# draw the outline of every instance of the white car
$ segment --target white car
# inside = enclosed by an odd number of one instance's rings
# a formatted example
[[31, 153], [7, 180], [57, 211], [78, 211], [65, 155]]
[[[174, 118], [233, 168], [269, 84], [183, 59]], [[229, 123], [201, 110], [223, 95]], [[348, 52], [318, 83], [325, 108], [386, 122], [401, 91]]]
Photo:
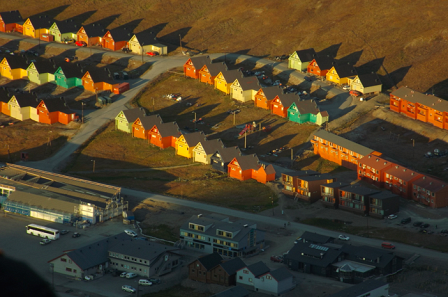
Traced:
[[339, 235], [338, 239], [339, 238], [341, 240], [348, 241], [350, 238], [347, 236], [343, 235]]
[[45, 245], [50, 243], [53, 241], [49, 239], [44, 239], [41, 241], [40, 242], [41, 245]]
[[395, 214], [392, 214], [388, 216], [388, 219], [392, 219], [390, 220], [395, 219], [399, 217]]
[[136, 289], [128, 285], [123, 285], [122, 288], [123, 291], [131, 293], [135, 293], [136, 291]]
[[120, 277], [125, 278], [127, 276], [127, 272], [122, 272], [120, 275]]
[[84, 279], [87, 281], [90, 281], [94, 279], [94, 276], [92, 275], [86, 275]]
[[137, 277], [137, 274], [130, 272], [126, 274], [126, 278], [130, 279], [133, 278]]
[[147, 286], [151, 286], [152, 284], [153, 283], [146, 279], [140, 279], [139, 281], [139, 285]]
[[124, 232], [128, 235], [133, 237], [137, 237], [138, 235], [135, 231], [131, 230], [124, 230]]
[[345, 85], [341, 88], [344, 90], [350, 90], [350, 86], [349, 85]]

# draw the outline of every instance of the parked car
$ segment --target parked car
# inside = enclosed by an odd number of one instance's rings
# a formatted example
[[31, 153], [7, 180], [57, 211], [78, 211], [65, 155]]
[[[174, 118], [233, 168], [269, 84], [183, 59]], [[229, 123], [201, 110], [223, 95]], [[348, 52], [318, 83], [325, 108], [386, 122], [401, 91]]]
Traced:
[[137, 274], [130, 272], [126, 274], [126, 278], [130, 279], [133, 278], [137, 277]]
[[153, 51], [145, 53], [150, 56], [156, 56], [160, 53], [156, 52], [151, 52]]
[[92, 275], [87, 275], [83, 278], [87, 281], [90, 281], [94, 279], [94, 276]]
[[413, 225], [413, 226], [418, 227], [422, 225], [424, 223], [422, 222], [415, 222]]
[[131, 230], [127, 230], [129, 229], [123, 231], [128, 235], [133, 237], [137, 237], [138, 235], [135, 231]]
[[140, 279], [139, 281], [139, 285], [147, 286], [151, 286], [152, 284], [153, 283], [146, 279]]
[[120, 277], [125, 278], [127, 276], [127, 272], [122, 272], [120, 275]]
[[65, 235], [66, 234], [70, 232], [67, 230], [61, 230], [60, 233], [61, 235]]
[[72, 236], [72, 238], [76, 238], [81, 236], [81, 234], [77, 232], [74, 232]]
[[381, 246], [383, 247], [381, 248], [390, 249], [395, 249], [395, 246], [391, 243], [387, 242], [383, 242]]
[[157, 278], [150, 278], [149, 281], [153, 284], [160, 284], [161, 282], [161, 280]]
[[352, 90], [348, 93], [351, 95], [357, 97], [363, 95], [359, 92], [354, 90]]
[[341, 240], [348, 241], [350, 238], [347, 236], [343, 235], [339, 235], [338, 238]]
[[441, 233], [448, 233], [448, 230], [446, 229], [444, 229], [439, 232]]
[[350, 90], [350, 86], [349, 85], [345, 85], [341, 88], [344, 90]]
[[409, 216], [408, 218], [402, 219], [401, 222], [402, 224], [406, 224], [411, 222], [411, 218]]
[[392, 214], [388, 216], [388, 219], [392, 219], [390, 220], [395, 219], [399, 217], [395, 214]]
[[49, 239], [44, 239], [41, 241], [40, 242], [41, 245], [45, 245], [50, 243], [53, 241]]
[[136, 291], [136, 289], [128, 285], [123, 285], [122, 288], [123, 291], [130, 293], [135, 293]]

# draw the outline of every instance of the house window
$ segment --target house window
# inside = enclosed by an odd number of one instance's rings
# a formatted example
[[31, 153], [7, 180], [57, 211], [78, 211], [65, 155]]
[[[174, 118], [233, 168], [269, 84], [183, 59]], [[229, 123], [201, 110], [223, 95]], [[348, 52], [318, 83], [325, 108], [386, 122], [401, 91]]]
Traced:
[[239, 280], [243, 280], [243, 276], [239, 276]]
[[67, 262], [67, 259], [63, 258], [61, 258], [62, 263], [63, 262]]
[[195, 271], [195, 269], [193, 269], [190, 271], [194, 273]]
[[249, 273], [248, 270], [243, 270], [243, 273], [248, 274]]
[[267, 279], [271, 280], [272, 278], [272, 276], [268, 275], [266, 275], [266, 279]]
[[249, 278], [248, 281], [252, 283], [253, 282], [252, 278]]
[[71, 272], [72, 272], [72, 269], [70, 268], [66, 268], [66, 271]]

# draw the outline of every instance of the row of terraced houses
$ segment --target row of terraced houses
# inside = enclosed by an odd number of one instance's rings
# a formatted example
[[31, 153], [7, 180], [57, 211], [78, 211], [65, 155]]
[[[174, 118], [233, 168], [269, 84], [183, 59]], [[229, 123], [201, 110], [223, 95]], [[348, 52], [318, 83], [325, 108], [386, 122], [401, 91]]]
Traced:
[[80, 46], [100, 46], [115, 51], [125, 48], [134, 53], [141, 54], [151, 52], [155, 52], [161, 55], [167, 54], [167, 46], [160, 43], [153, 32], [144, 31], [135, 33], [125, 26], [109, 29], [99, 22], [83, 25], [77, 23], [71, 19], [60, 21], [55, 20], [47, 15], [35, 15], [23, 20], [19, 10], [14, 11], [0, 12], [0, 32], [17, 32], [30, 37], [40, 39], [47, 41], [64, 42], [74, 41]]
[[215, 169], [227, 173], [229, 177], [241, 180], [254, 179], [262, 183], [266, 183], [275, 179], [275, 171], [272, 165], [266, 166], [260, 162], [258, 158], [255, 154], [249, 155], [243, 155], [238, 147], [226, 147], [220, 139], [208, 140], [205, 134], [200, 131], [186, 134], [182, 134], [176, 122], [164, 123], [159, 115], [146, 115], [144, 109], [137, 108], [129, 110], [122, 110], [115, 118], [115, 129], [131, 134], [134, 137], [146, 140], [148, 143], [163, 149], [171, 147], [175, 148], [175, 154], [190, 159], [196, 162], [210, 165]]

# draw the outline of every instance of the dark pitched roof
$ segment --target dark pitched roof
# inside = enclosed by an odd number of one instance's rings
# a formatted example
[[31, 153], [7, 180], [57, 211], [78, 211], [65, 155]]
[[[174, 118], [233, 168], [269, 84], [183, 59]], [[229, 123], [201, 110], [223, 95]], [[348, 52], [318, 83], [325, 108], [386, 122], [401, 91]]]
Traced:
[[123, 110], [123, 113], [129, 123], [133, 123], [137, 118], [141, 118], [140, 119], [146, 116], [146, 111], [142, 108], [135, 108], [133, 109]]
[[353, 76], [357, 75], [356, 69], [350, 64], [337, 64], [335, 65], [334, 66], [336, 71], [339, 77], [342, 78]]
[[0, 87], [0, 102], [8, 103], [11, 98], [13, 94], [12, 91], [4, 87]]
[[270, 272], [271, 276], [276, 280], [279, 282], [280, 281], [290, 278], [294, 277], [293, 276], [286, 267], [282, 267]]
[[212, 154], [213, 154], [220, 149], [218, 148], [223, 148], [224, 146], [224, 145], [221, 140], [222, 139], [213, 139], [215, 140], [211, 140], [201, 141], [201, 144], [204, 150], [207, 155]]
[[315, 60], [320, 70], [327, 70], [331, 69], [334, 65], [335, 63], [334, 59], [328, 56], [317, 56], [316, 55]]
[[139, 118], [143, 127], [145, 130], [149, 130], [153, 128], [155, 126], [153, 125], [158, 125], [163, 123], [162, 118], [159, 116], [161, 115], [155, 114], [157, 115], [152, 115], [148, 116], [140, 117]]
[[260, 86], [258, 79], [256, 76], [249, 76], [251, 77], [246, 77], [238, 78], [238, 81], [243, 91], [250, 90], [259, 90]]
[[421, 174], [417, 172], [409, 169], [405, 167], [399, 165], [395, 165], [385, 170], [384, 172], [389, 174], [393, 176], [394, 177], [396, 177], [405, 181], [409, 181], [415, 178]]
[[217, 153], [221, 156], [221, 160], [226, 163], [232, 161], [235, 157], [243, 155], [242, 154], [239, 148], [240, 147], [235, 146], [236, 147], [220, 148], [219, 148]]
[[61, 69], [63, 73], [66, 78], [74, 78], [72, 77], [82, 78], [84, 74], [83, 69], [81, 68], [79, 63], [68, 63], [64, 62], [59, 64]]
[[337, 182], [334, 182], [332, 183], [325, 184], [320, 186], [322, 186], [330, 188], [341, 188], [349, 185], [349, 183]]
[[198, 260], [205, 268], [208, 271], [212, 269], [221, 263], [223, 259], [217, 252], [214, 253], [200, 257]]
[[207, 64], [207, 68], [211, 76], [215, 76], [219, 74], [219, 73], [223, 71], [227, 71], [227, 67], [225, 63], [221, 62], [222, 63], [215, 63]]
[[89, 73], [94, 82], [105, 82], [110, 84], [114, 84], [116, 83], [113, 79], [111, 73], [109, 72], [107, 67], [100, 68], [94, 67], [88, 67], [90, 68], [86, 69]]
[[243, 261], [243, 260], [238, 257], [236, 257], [232, 259], [222, 263], [221, 264], [220, 266], [230, 275], [232, 275], [236, 273], [236, 271], [237, 271], [246, 266], [246, 265]]
[[198, 70], [202, 68], [205, 65], [211, 64], [211, 61], [209, 56], [208, 55], [206, 56], [199, 56], [190, 58], [191, 61], [194, 67]]
[[262, 90], [267, 100], [272, 100], [278, 95], [283, 94], [283, 89], [279, 86], [271, 86], [269, 87], [263, 87]]
[[368, 196], [371, 198], [378, 199], [380, 200], [387, 199], [395, 197], [397, 197], [397, 199], [399, 199], [399, 195], [393, 193], [389, 191], [381, 191], [381, 192], [374, 194]]
[[212, 297], [248, 297], [249, 295], [249, 291], [243, 287], [241, 286], [234, 286], [236, 287], [232, 287], [226, 290], [211, 296]]
[[198, 131], [193, 133], [185, 134], [184, 135], [185, 140], [188, 146], [188, 147], [192, 147], [196, 146], [199, 142], [202, 142], [206, 140], [206, 136], [205, 135], [202, 131]]
[[319, 172], [311, 170], [302, 170], [298, 171], [293, 171], [293, 172], [288, 174], [286, 173], [282, 173], [282, 175], [291, 176], [295, 177], [307, 175], [316, 175], [320, 174]]
[[387, 283], [382, 280], [379, 280], [371, 279], [364, 282], [344, 289], [340, 291], [329, 296], [330, 297], [351, 297], [368, 296], [365, 294], [367, 294], [371, 291], [382, 287], [387, 285]]
[[56, 21], [56, 24], [61, 34], [73, 32], [74, 33], [79, 32], [77, 31], [81, 28], [80, 27], [77, 23], [72, 20], [66, 20], [62, 21]]
[[316, 115], [321, 111], [314, 100], [300, 100], [296, 105], [301, 115], [307, 114], [311, 114]]
[[297, 55], [302, 62], [310, 62], [315, 58], [316, 54], [314, 48], [309, 48], [311, 49], [308, 49], [296, 51]]
[[266, 174], [275, 174], [276, 172], [272, 164], [267, 165], [269, 166], [264, 166], [264, 171], [265, 169]]
[[410, 102], [415, 103], [419, 103], [437, 110], [440, 111], [444, 111], [448, 112], [448, 102], [445, 100], [432, 95], [428, 95], [418, 92], [406, 87], [402, 87], [397, 90], [391, 93], [391, 95], [398, 97]]
[[58, 68], [59, 67], [56, 67], [55, 61], [52, 59], [45, 60], [47, 59], [43, 60], [41, 60], [34, 62], [33, 63], [39, 73], [40, 74], [45, 73], [49, 73], [54, 74]]
[[354, 142], [324, 130], [320, 130], [314, 134], [316, 136], [328, 141], [345, 148], [359, 154], [363, 156], [367, 155], [375, 151], [371, 149]]
[[323, 244], [328, 243], [334, 241], [335, 238], [332, 237], [319, 234], [310, 232], [309, 231], [305, 231], [301, 236], [302, 241], [307, 242], [318, 244]]
[[298, 179], [306, 181], [312, 181], [323, 180], [332, 179], [334, 178], [331, 174], [327, 173], [322, 173], [324, 174], [310, 175], [306, 175], [298, 177]]
[[251, 169], [258, 170], [260, 163], [259, 165], [259, 160], [256, 154], [253, 154], [251, 155], [237, 156], [235, 157], [242, 171], [246, 170]]
[[144, 259], [151, 261], [149, 262], [153, 261], [165, 252], [177, 250], [177, 249], [172, 247], [163, 245], [156, 242], [150, 241], [132, 240], [132, 237], [131, 240], [124, 240], [109, 247], [109, 251]]
[[418, 180], [413, 181], [413, 185], [419, 186], [420, 187], [426, 190], [428, 190], [435, 193], [443, 189], [443, 188], [448, 186], [448, 184], [440, 180], [427, 176], [423, 176], [417, 179]]
[[30, 106], [31, 107], [35, 108], [39, 105], [40, 101], [35, 94], [31, 93], [18, 93], [14, 95], [18, 103], [21, 108]]
[[84, 25], [83, 27], [88, 37], [103, 37], [107, 31], [105, 27], [102, 24], [98, 23], [90, 23], [92, 24]]
[[152, 33], [154, 32], [143, 31], [141, 32], [135, 34], [135, 35], [140, 45], [148, 45], [152, 44], [157, 43], [157, 39], [156, 34]]
[[15, 11], [1, 12], [0, 11], [0, 16], [5, 24], [18, 23], [22, 22], [24, 21], [19, 11], [17, 10], [13, 10]]
[[361, 186], [350, 185], [342, 188], [340, 188], [340, 190], [356, 194], [364, 196], [365, 195], [369, 195], [374, 194], [379, 192], [379, 190], [376, 190], [368, 188]]
[[291, 249], [287, 255], [285, 255], [285, 259], [294, 260], [302, 263], [306, 263], [312, 265], [325, 268], [334, 263], [338, 260], [339, 255], [343, 253], [341, 250], [333, 247], [321, 245], [299, 242], [297, 242]]
[[284, 108], [288, 108], [293, 104], [291, 103], [296, 103], [297, 107], [299, 104], [300, 97], [298, 95], [291, 93], [288, 94], [281, 94], [280, 93], [279, 98]]
[[386, 159], [370, 154], [365, 156], [359, 160], [359, 164], [360, 164], [372, 167], [373, 168], [376, 170], [382, 170], [388, 166], [393, 165], [395, 165], [396, 164]]
[[172, 136], [179, 137], [181, 134], [177, 123], [175, 122], [170, 122], [168, 123], [163, 123], [159, 125], [157, 125], [157, 127], [161, 136], [161, 137], [165, 137]]
[[392, 261], [395, 256], [390, 250], [386, 250], [375, 248], [368, 246], [360, 246], [344, 245], [342, 249], [347, 255], [346, 258], [348, 260], [373, 266], [381, 268], [385, 267]]
[[54, 21], [52, 18], [46, 15], [35, 15], [37, 16], [32, 16], [29, 18], [34, 28], [34, 29], [49, 28], [50, 28]]
[[122, 41], [129, 41], [132, 37], [133, 36], [131, 30], [125, 27], [119, 27], [109, 30], [109, 32], [115, 42]]
[[25, 71], [28, 67], [30, 63], [28, 62], [26, 58], [20, 55], [16, 55], [12, 56], [6, 57], [6, 59], [11, 69], [19, 69], [17, 68], [25, 69]]
[[53, 112], [58, 111], [68, 114], [70, 114], [74, 113], [74, 111], [70, 109], [63, 98], [55, 98], [51, 99], [42, 99], [42, 100], [46, 106], [46, 107], [49, 112]]
[[381, 85], [382, 83], [380, 79], [376, 73], [371, 73], [367, 74], [357, 75], [360, 80], [364, 88], [378, 85]]
[[247, 266], [247, 269], [253, 273], [255, 277], [261, 276], [262, 275], [270, 271], [269, 267], [267, 267], [265, 263], [261, 261], [258, 262], [251, 265]]
[[237, 69], [233, 70], [231, 70], [223, 71], [222, 73], [227, 83], [232, 83], [237, 79], [239, 79], [243, 77], [241, 70]]

